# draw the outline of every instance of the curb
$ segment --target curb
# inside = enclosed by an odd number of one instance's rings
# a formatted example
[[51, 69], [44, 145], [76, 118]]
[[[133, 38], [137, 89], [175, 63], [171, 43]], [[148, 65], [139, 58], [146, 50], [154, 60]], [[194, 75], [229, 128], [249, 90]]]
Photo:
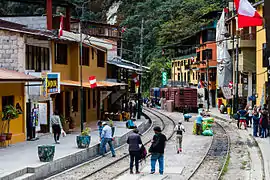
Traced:
[[[251, 135], [250, 137], [252, 138], [254, 142], [256, 142], [258, 148], [258, 152], [260, 157], [262, 161], [261, 160], [262, 169], [262, 173], [263, 171], [262, 176], [262, 180], [265, 180], [265, 167], [263, 155], [262, 150], [259, 143], [258, 143], [257, 139], [253, 137], [253, 135], [248, 132], [249, 135]], [[209, 114], [215, 118], [216, 118], [225, 122], [234, 123], [233, 120], [229, 119], [231, 120], [229, 120], [223, 117], [221, 117], [217, 115], [210, 113]]]
[[[43, 179], [49, 176], [51, 176], [59, 173], [66, 170], [87, 162], [89, 161], [89, 159], [93, 160], [93, 158], [100, 158], [96, 156], [99, 154], [99, 143], [94, 145], [93, 146], [75, 153], [67, 155], [67, 156], [60, 158], [51, 162], [45, 163], [37, 167], [28, 167], [22, 168], [22, 169], [4, 176], [0, 178], [2, 180], [10, 180], [14, 179], [19, 178], [28, 174], [31, 175], [26, 178], [22, 178], [28, 180]], [[126, 133], [122, 136], [121, 137], [117, 137], [115, 142], [114, 143], [114, 147], [118, 148], [125, 144], [126, 143], [126, 139], [130, 133], [132, 133], [131, 129], [130, 131]], [[152, 123], [147, 114], [143, 123], [138, 126], [139, 131], [144, 132], [148, 130]]]

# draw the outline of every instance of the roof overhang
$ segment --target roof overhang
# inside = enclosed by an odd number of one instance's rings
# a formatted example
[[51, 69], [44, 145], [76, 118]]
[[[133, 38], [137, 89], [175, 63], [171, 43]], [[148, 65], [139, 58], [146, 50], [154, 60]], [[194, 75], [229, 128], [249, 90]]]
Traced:
[[43, 80], [44, 79], [40, 78], [30, 75], [28, 75], [24, 73], [11, 70], [0, 68], [0, 82], [3, 83], [17, 83], [34, 82], [42, 82]]
[[[123, 86], [127, 86], [127, 84], [123, 83], [119, 83], [107, 81], [97, 81], [96, 84], [97, 82], [97, 87], [108, 87]], [[71, 86], [80, 87], [81, 85], [80, 81], [65, 80], [61, 80], [60, 84], [66, 86]], [[86, 88], [90, 88], [90, 86], [89, 82], [82, 82], [82, 86]]]

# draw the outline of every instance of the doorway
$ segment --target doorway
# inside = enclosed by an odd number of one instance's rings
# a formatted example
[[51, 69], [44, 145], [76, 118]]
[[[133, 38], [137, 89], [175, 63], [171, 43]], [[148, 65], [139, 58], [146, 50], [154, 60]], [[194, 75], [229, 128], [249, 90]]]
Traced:
[[70, 98], [71, 94], [68, 90], [66, 93], [65, 91], [65, 116], [66, 118], [70, 117]]

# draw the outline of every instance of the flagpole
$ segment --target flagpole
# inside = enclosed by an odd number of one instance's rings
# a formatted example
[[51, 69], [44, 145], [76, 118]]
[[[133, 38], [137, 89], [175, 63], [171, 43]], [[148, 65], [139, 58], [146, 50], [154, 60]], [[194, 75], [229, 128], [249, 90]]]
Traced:
[[140, 35], [141, 33], [140, 44], [140, 69], [141, 73], [139, 77], [139, 81], [140, 83], [138, 91], [138, 110], [137, 119], [141, 119], [141, 110], [142, 112], [141, 105], [141, 95], [142, 87], [141, 89], [142, 85], [142, 68], [143, 52], [143, 40], [144, 24], [144, 18], [142, 18], [141, 26], [141, 30], [139, 31], [141, 31]]

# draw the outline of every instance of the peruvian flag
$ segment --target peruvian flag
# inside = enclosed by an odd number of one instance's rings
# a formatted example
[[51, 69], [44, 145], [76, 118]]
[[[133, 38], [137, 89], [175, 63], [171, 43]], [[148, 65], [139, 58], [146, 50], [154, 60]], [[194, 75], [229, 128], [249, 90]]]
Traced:
[[138, 87], [140, 85], [139, 78], [138, 74], [134, 73], [133, 72], [132, 77], [136, 86]]
[[63, 23], [64, 17], [65, 16], [61, 15], [60, 20], [60, 25], [58, 37], [60, 38], [63, 34]]
[[233, 87], [233, 82], [231, 80], [228, 85], [228, 86], [231, 90]]
[[122, 27], [121, 31], [122, 33], [126, 32], [126, 27]]
[[94, 76], [90, 76], [89, 78], [90, 88], [95, 88], [97, 85], [96, 81], [96, 77]]
[[248, 0], [234, 0], [238, 16], [238, 28], [250, 27], [251, 26], [262, 26], [263, 24], [263, 20], [262, 18], [256, 10], [249, 2]]

